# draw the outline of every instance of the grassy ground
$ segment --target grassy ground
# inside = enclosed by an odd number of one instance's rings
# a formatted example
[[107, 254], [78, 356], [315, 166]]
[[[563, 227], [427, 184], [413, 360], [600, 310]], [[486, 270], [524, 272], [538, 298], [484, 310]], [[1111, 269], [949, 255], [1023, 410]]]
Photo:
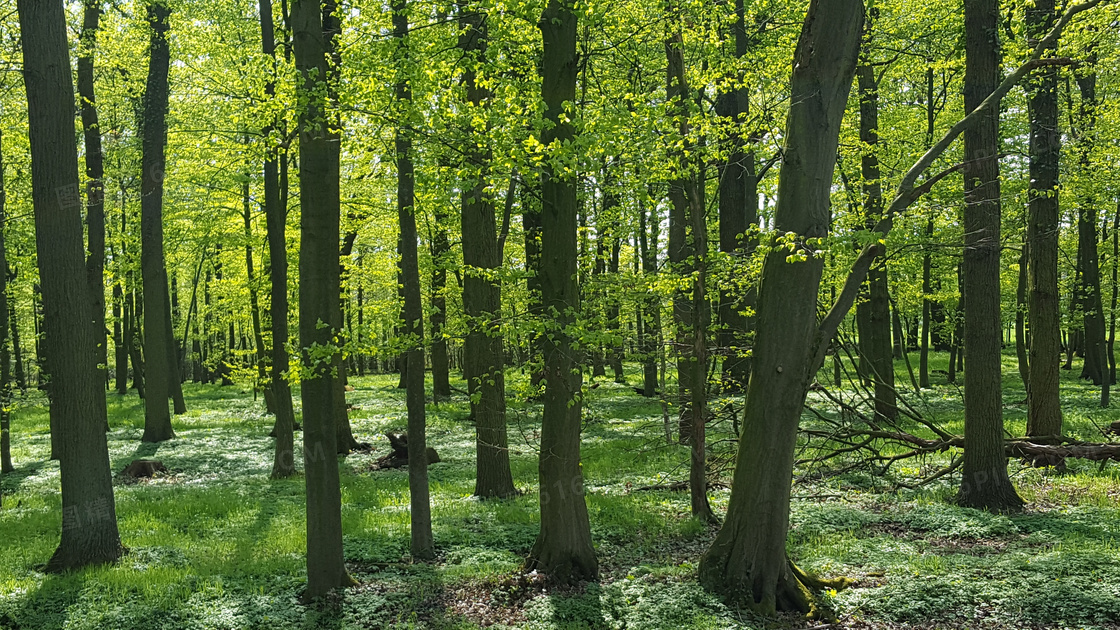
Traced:
[[[0, 514], [0, 628], [473, 628], [492, 625], [531, 628], [750, 628], [802, 626], [800, 620], [765, 621], [726, 607], [694, 584], [696, 562], [715, 532], [690, 520], [687, 493], [637, 490], [641, 486], [685, 478], [685, 447], [664, 445], [660, 406], [610, 382], [588, 393], [583, 452], [593, 536], [603, 573], [600, 583], [554, 591], [517, 571], [538, 530], [535, 448], [539, 437], [539, 407], [512, 401], [509, 418], [514, 476], [525, 495], [502, 503], [472, 500], [474, 445], [465, 397], [429, 408], [429, 439], [444, 460], [431, 468], [434, 532], [440, 558], [430, 565], [407, 562], [409, 511], [405, 471], [368, 471], [373, 460], [389, 448], [382, 431], [404, 428], [404, 400], [392, 377], [355, 378], [353, 425], [359, 439], [374, 442], [375, 452], [341, 459], [346, 559], [360, 585], [312, 608], [297, 604], [304, 581], [303, 480], [271, 482], [271, 420], [249, 394], [235, 388], [187, 386], [189, 413], [175, 420], [176, 439], [157, 446], [141, 444], [143, 409], [137, 398], [110, 396], [110, 451], [115, 473], [137, 456], [160, 458], [171, 474], [148, 482], [115, 484], [121, 535], [130, 552], [118, 565], [50, 577], [38, 571], [56, 546], [61, 521], [57, 463], [48, 462], [48, 421], [42, 398], [31, 396], [20, 403], [12, 426], [16, 473], [3, 476], [4, 506]], [[795, 487], [789, 552], [806, 569], [856, 578], [856, 588], [824, 595], [845, 627], [1120, 627], [1120, 480], [1115, 468], [1073, 461], [1066, 476], [1011, 463], [1013, 478], [1030, 507], [1024, 514], [1005, 518], [949, 505], [956, 479], [948, 478], [920, 491], [895, 491], [891, 480], [857, 472]], [[1094, 424], [1105, 425], [1120, 414], [1095, 408], [1094, 392], [1068, 377], [1062, 394], [1070, 433], [1099, 441]], [[916, 404], [953, 431], [960, 429], [960, 395], [944, 378]], [[1022, 431], [1023, 395], [1012, 363], [1007, 363], [1005, 384], [1009, 430]], [[948, 460], [906, 463], [893, 474], [912, 475]], [[725, 509], [729, 491], [716, 489], [711, 498], [718, 513]]]

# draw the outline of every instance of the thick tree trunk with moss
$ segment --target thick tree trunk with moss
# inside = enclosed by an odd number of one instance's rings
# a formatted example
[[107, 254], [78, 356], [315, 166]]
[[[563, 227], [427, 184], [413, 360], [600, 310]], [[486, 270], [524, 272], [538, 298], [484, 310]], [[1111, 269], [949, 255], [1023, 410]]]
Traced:
[[167, 38], [169, 7], [161, 2], [150, 2], [147, 7], [147, 17], [150, 29], [150, 60], [144, 100], [142, 173], [141, 182], [141, 268], [143, 279], [143, 309], [145, 373], [145, 425], [142, 442], [160, 442], [174, 437], [168, 405], [172, 390], [172, 380], [178, 380], [178, 371], [172, 351], [167, 273], [164, 254], [162, 202], [165, 171], [165, 155], [167, 126], [169, 51]]
[[[1029, 372], [1027, 436], [1060, 436], [1062, 428], [1062, 415], [1059, 398], [1060, 362], [1060, 300], [1058, 282], [1059, 221], [1060, 217], [1058, 187], [1061, 138], [1058, 126], [1057, 67], [1045, 67], [1034, 70], [1028, 80], [1030, 127], [1029, 195], [1027, 233], [1028, 315], [1030, 334], [1027, 368]], [[1055, 14], [1053, 0], [1040, 0], [1026, 10], [1029, 38], [1040, 39], [1049, 29]]]
[[[964, 131], [964, 166], [962, 172], [965, 180], [964, 249], [962, 265], [963, 297], [968, 303], [964, 311], [964, 350], [967, 354], [965, 381], [965, 446], [961, 485], [956, 501], [963, 506], [1002, 511], [1019, 510], [1023, 504], [1007, 475], [1007, 457], [1003, 444], [1003, 433], [1001, 376], [1000, 253], [999, 109], [992, 108], [985, 111], [977, 123]], [[998, 0], [967, 0], [964, 5], [966, 61], [964, 84], [965, 111], [972, 112], [995, 90], [999, 82], [1000, 58], [998, 39]]]
[[117, 560], [123, 552], [118, 530], [106, 436], [106, 406], [104, 382], [97, 367], [99, 357], [90, 321], [93, 315], [84, 252], [76, 142], [74, 131], [74, 92], [69, 61], [65, 13], [62, 1], [19, 0], [18, 5], [28, 110], [36, 245], [44, 313], [45, 348], [51, 371], [51, 415], [57, 428], [62, 497], [62, 528], [60, 545], [47, 563], [47, 571], [64, 571]]
[[817, 331], [817, 296], [824, 263], [806, 240], [826, 237], [830, 220], [829, 201], [840, 128], [856, 66], [864, 14], [860, 0], [812, 0], [794, 56], [786, 140], [775, 214], [777, 232], [796, 234], [796, 248], [810, 252], [806, 258], [787, 261], [792, 252], [782, 246], [767, 255], [760, 284], [754, 363], [747, 392], [742, 433], [726, 521], [700, 563], [699, 576], [704, 586], [750, 608], [769, 614], [781, 610], [811, 612], [813, 607], [809, 589], [823, 584], [796, 570], [786, 555], [793, 462], [799, 421], [808, 388], [815, 374], [813, 339]]
[[333, 338], [340, 326], [338, 304], [340, 292], [338, 245], [340, 222], [337, 203], [331, 201], [331, 186], [327, 180], [331, 175], [331, 134], [328, 128], [328, 104], [323, 87], [327, 73], [323, 26], [319, 2], [315, 0], [294, 0], [291, 16], [296, 64], [301, 77], [300, 100], [304, 105], [299, 113], [300, 131], [301, 234], [300, 243], [299, 313], [300, 342], [305, 375], [301, 383], [304, 425], [304, 453], [307, 523], [307, 599], [317, 598], [335, 588], [352, 584], [343, 563], [341, 503], [333, 398], [335, 388], [333, 368], [340, 353]]
[[[504, 376], [503, 337], [499, 325], [501, 318], [501, 285], [495, 274], [502, 264], [502, 253], [499, 248], [494, 197], [486, 190], [492, 156], [485, 134], [489, 124], [477, 130], [472, 123], [464, 131], [467, 135], [466, 175], [462, 195], [461, 219], [463, 262], [463, 309], [467, 318], [468, 330], [464, 345], [464, 372], [471, 397], [471, 411], [476, 429], [476, 484], [474, 494], [480, 497], [508, 497], [516, 493], [510, 468], [507, 433]], [[468, 99], [468, 120], [486, 117], [491, 94], [484, 81], [479, 81], [479, 68], [485, 68], [488, 39], [487, 16], [481, 6], [462, 3], [459, 8], [459, 48], [463, 52], [465, 68], [461, 79]]]
[[574, 102], [577, 64], [576, 40], [577, 22], [573, 0], [550, 0], [538, 24], [543, 36], [542, 93], [547, 124], [540, 139], [549, 152], [542, 168], [541, 253], [538, 274], [548, 335], [543, 335], [545, 388], [539, 464], [541, 528], [526, 563], [526, 568], [539, 570], [559, 584], [597, 579], [599, 566], [592, 544], [580, 462], [581, 400], [582, 376], [570, 327], [579, 308], [579, 290], [577, 284], [577, 196], [574, 176], [559, 167], [575, 136], [575, 129], [564, 113], [565, 103]]

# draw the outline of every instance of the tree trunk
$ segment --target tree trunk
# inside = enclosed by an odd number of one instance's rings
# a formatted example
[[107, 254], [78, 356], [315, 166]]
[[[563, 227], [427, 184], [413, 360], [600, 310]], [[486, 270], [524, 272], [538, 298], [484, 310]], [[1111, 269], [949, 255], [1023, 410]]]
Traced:
[[545, 388], [539, 466], [541, 529], [525, 564], [528, 570], [540, 570], [556, 583], [567, 584], [598, 578], [598, 564], [592, 544], [580, 462], [581, 400], [582, 375], [570, 327], [579, 308], [579, 290], [577, 284], [577, 194], [575, 177], [562, 166], [576, 134], [573, 125], [564, 114], [566, 102], [575, 102], [577, 55], [576, 49], [577, 17], [571, 0], [550, 0], [538, 23], [544, 39], [541, 72], [546, 124], [540, 138], [547, 151], [542, 167], [541, 188], [542, 196], [539, 279], [548, 335], [542, 335], [545, 363]]
[[[405, 353], [407, 386], [408, 470], [410, 497], [411, 537], [410, 549], [413, 559], [430, 561], [434, 556], [426, 446], [425, 385], [423, 342], [424, 338], [414, 201], [414, 171], [411, 136], [406, 124], [400, 124], [396, 131], [397, 201], [401, 248], [400, 269], [404, 298], [402, 327], [408, 337], [408, 348]], [[413, 107], [409, 66], [411, 54], [406, 0], [391, 0], [393, 36], [397, 41], [395, 98], [400, 108], [400, 115], [407, 119]]]
[[[528, 294], [528, 311], [531, 321], [543, 324], [544, 313], [541, 292], [541, 280], [539, 275], [541, 267], [541, 230], [540, 189], [525, 185], [522, 189], [522, 221], [525, 243], [526, 290]], [[531, 330], [528, 334], [529, 338], [529, 363], [531, 370], [530, 381], [533, 391], [539, 390], [544, 376], [543, 358], [544, 354], [544, 337], [536, 331]]]
[[1120, 285], [1118, 285], [1118, 267], [1120, 267], [1120, 203], [1118, 203], [1113, 219], [1111, 238], [1112, 242], [1111, 288], [1111, 304], [1109, 314], [1108, 355], [1110, 378], [1110, 383], [1116, 383], [1116, 363], [1115, 350], [1116, 328], [1116, 314], [1118, 303], [1118, 294], [1120, 294]]
[[[638, 339], [642, 356], [643, 370], [643, 395], [648, 398], [657, 397], [659, 388], [657, 360], [659, 352], [659, 341], [661, 334], [661, 310], [658, 296], [652, 291], [647, 291], [639, 307], [639, 312], [642, 316], [644, 335]], [[638, 204], [639, 234], [639, 247], [641, 259], [641, 270], [647, 282], [652, 282], [657, 272], [656, 258], [659, 238], [659, 219], [656, 215], [647, 221], [647, 209], [643, 200], [639, 199]], [[656, 205], [649, 211], [656, 213]], [[650, 230], [647, 232], [647, 222]]]
[[[1029, 244], [1029, 240], [1024, 240], [1019, 260], [1016, 299], [1015, 342], [1018, 369], [1029, 403], [1030, 377], [1028, 347], [1028, 342], [1026, 332], [1026, 316], [1028, 308]], [[1054, 361], [1056, 367], [1059, 360]]]
[[11, 388], [10, 379], [10, 355], [8, 343], [9, 316], [6, 306], [8, 302], [8, 268], [6, 248], [6, 196], [2, 142], [3, 136], [0, 129], [0, 472], [6, 473], [14, 471], [11, 456], [10, 415]]
[[[894, 421], [898, 416], [893, 363], [892, 334], [888, 280], [885, 258], [879, 257], [872, 265], [868, 274], [867, 328], [860, 330], [861, 355], [867, 358], [870, 379], [874, 387], [875, 411], [877, 418]], [[869, 229], [874, 229], [875, 224], [882, 218], [883, 206], [880, 168], [876, 153], [878, 141], [878, 89], [870, 56], [871, 32], [872, 26], [869, 20], [865, 25], [860, 64], [857, 73], [860, 108], [860, 140], [863, 145], [861, 168], [863, 187], [865, 220]]]
[[[814, 611], [808, 588], [824, 584], [796, 569], [786, 556], [793, 463], [799, 421], [809, 385], [815, 375], [813, 339], [817, 330], [817, 300], [824, 259], [812, 254], [789, 262], [790, 250], [779, 247], [767, 254], [760, 283], [754, 363], [746, 397], [743, 426], [726, 521], [700, 562], [699, 575], [702, 585], [754, 610], [772, 614], [777, 610]], [[864, 14], [860, 0], [812, 0], [795, 53], [785, 147], [774, 219], [778, 233], [793, 233], [798, 242], [828, 236], [830, 196], [839, 132], [856, 65]]]
[[[1059, 210], [1058, 182], [1061, 139], [1058, 123], [1057, 84], [1058, 68], [1051, 66], [1034, 70], [1028, 81], [1030, 124], [1030, 171], [1027, 236], [1027, 267], [1029, 290], [1028, 318], [1030, 328], [1027, 436], [1054, 436], [1062, 434], [1062, 414], [1059, 400], [1060, 358], [1060, 308], [1058, 282]], [[1054, 0], [1039, 0], [1027, 12], [1029, 38], [1035, 40], [1044, 36], [1054, 18]]]
[[[250, 301], [250, 312], [256, 356], [255, 364], [257, 369], [258, 384], [254, 389], [265, 388], [268, 381], [266, 361], [266, 353], [261, 325], [260, 311], [257, 284], [253, 261], [253, 240], [248, 173], [242, 185], [244, 230], [245, 236], [245, 255], [247, 279]], [[272, 395], [266, 391], [265, 397], [266, 403], [266, 412], [271, 413], [275, 412]]]
[[301, 385], [304, 426], [304, 455], [307, 519], [307, 600], [318, 598], [335, 588], [352, 584], [343, 563], [341, 504], [333, 398], [335, 377], [331, 371], [340, 352], [333, 339], [340, 326], [338, 307], [340, 289], [338, 246], [340, 223], [338, 204], [331, 201], [331, 185], [327, 180], [332, 173], [328, 105], [323, 88], [327, 73], [323, 23], [318, 0], [293, 0], [291, 16], [296, 63], [301, 77], [300, 102], [304, 104], [299, 113], [300, 131], [301, 234], [300, 243], [299, 324], [304, 376]]
[[74, 92], [69, 61], [65, 13], [62, 1], [19, 0], [18, 5], [28, 108], [36, 243], [43, 303], [47, 353], [51, 370], [50, 414], [57, 422], [62, 496], [62, 540], [45, 568], [54, 573], [117, 560], [123, 552], [117, 525], [106, 436], [106, 407], [104, 382], [97, 367], [99, 352], [90, 322], [93, 315], [84, 255], [76, 143], [73, 124]]
[[[434, 212], [435, 229], [431, 245], [431, 252], [433, 264], [431, 283], [431, 312], [429, 318], [432, 342], [431, 355], [433, 386], [433, 398], [437, 401], [450, 399], [450, 365], [447, 340], [445, 336], [446, 314], [447, 270], [451, 264], [451, 248], [447, 227], [449, 218], [443, 204], [436, 204]], [[363, 316], [362, 309], [363, 294], [361, 286], [358, 290], [358, 314], [359, 330], [362, 329]], [[364, 357], [360, 356], [358, 366], [360, 375], [364, 372]]]
[[[967, 304], [965, 311], [964, 348], [968, 355], [965, 376], [965, 443], [962, 479], [957, 501], [964, 506], [1000, 511], [1017, 511], [1023, 504], [1007, 475], [1007, 458], [1003, 446], [1002, 392], [1001, 387], [1000, 245], [999, 110], [995, 108], [986, 111], [977, 124], [964, 131], [965, 161], [963, 171], [965, 185], [963, 291]], [[969, 0], [965, 4], [965, 31], [966, 65], [964, 81], [965, 111], [972, 112], [997, 88], [1001, 54], [998, 47], [998, 0]]]
[[[1107, 400], [1106, 393], [1110, 378], [1106, 354], [1105, 323], [1101, 295], [1100, 271], [1099, 266], [1096, 198], [1089, 188], [1082, 190], [1078, 206], [1078, 239], [1082, 262], [1081, 307], [1084, 319], [1084, 364], [1082, 378], [1088, 378], [1094, 385], [1102, 386], [1102, 399]], [[1079, 166], [1083, 173], [1091, 173], [1096, 117], [1096, 76], [1090, 66], [1089, 70], [1078, 75], [1076, 79], [1081, 94], [1080, 127], [1078, 133], [1079, 155]]]
[[[499, 248], [493, 196], [485, 190], [493, 153], [484, 137], [475, 132], [473, 124], [468, 124], [466, 166], [469, 174], [463, 184], [461, 214], [463, 265], [463, 309], [469, 326], [464, 345], [464, 371], [471, 400], [471, 411], [476, 429], [476, 484], [474, 495], [481, 497], [508, 497], [516, 493], [510, 468], [506, 422], [503, 351], [503, 339], [499, 325], [501, 318], [501, 286], [495, 275], [502, 263], [502, 253]], [[488, 37], [487, 16], [480, 6], [464, 4], [459, 5], [460, 33], [458, 43], [466, 64], [462, 78], [472, 118], [485, 117], [491, 96], [490, 90], [477, 81], [477, 68], [486, 63]]]
[[77, 63], [77, 82], [85, 147], [85, 171], [87, 179], [87, 224], [88, 244], [87, 273], [93, 302], [92, 325], [98, 348], [99, 367], [108, 363], [106, 339], [104, 283], [105, 235], [103, 158], [94, 89], [94, 62], [101, 5], [101, 0], [85, 0], [79, 52]]
[[174, 437], [168, 406], [173, 378], [177, 380], [177, 370], [168, 341], [171, 337], [168, 288], [163, 243], [162, 195], [165, 174], [166, 116], [168, 105], [168, 82], [169, 50], [166, 36], [170, 8], [162, 2], [153, 2], [147, 5], [147, 17], [150, 29], [150, 62], [144, 100], [144, 121], [141, 193], [142, 214], [141, 219], [143, 294], [144, 353], [146, 360], [145, 425], [142, 442], [160, 442]]
[[[932, 292], [932, 258], [928, 246], [923, 256], [922, 302], [923, 306], [922, 316], [919, 363], [919, 386], [925, 390], [931, 387], [929, 372], [929, 358], [931, 326], [933, 303], [929, 296]], [[934, 229], [933, 219], [931, 217], [927, 222], [925, 235], [927, 243], [932, 240]]]

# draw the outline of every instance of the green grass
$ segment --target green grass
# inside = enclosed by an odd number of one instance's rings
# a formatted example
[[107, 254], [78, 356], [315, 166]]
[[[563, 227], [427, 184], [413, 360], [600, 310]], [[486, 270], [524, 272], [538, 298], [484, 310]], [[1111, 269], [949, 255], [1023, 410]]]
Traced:
[[[633, 490], [639, 486], [686, 478], [687, 449], [664, 444], [661, 406], [609, 381], [588, 393], [583, 459], [594, 541], [602, 567], [602, 581], [573, 589], [551, 590], [518, 570], [537, 533], [536, 454], [540, 407], [510, 398], [511, 458], [515, 480], [524, 494], [508, 501], [472, 500], [474, 444], [465, 397], [429, 408], [429, 439], [444, 460], [430, 468], [437, 561], [423, 565], [408, 562], [408, 478], [404, 471], [368, 472], [369, 464], [389, 447], [381, 432], [405, 427], [404, 399], [392, 376], [354, 378], [352, 423], [359, 439], [374, 443], [375, 452], [341, 458], [345, 557], [360, 585], [310, 608], [297, 604], [305, 581], [303, 480], [268, 481], [272, 457], [271, 420], [243, 389], [187, 385], [189, 414], [175, 419], [176, 439], [156, 446], [140, 444], [144, 407], [134, 396], [109, 396], [111, 465], [115, 473], [137, 456], [160, 458], [172, 472], [164, 478], [115, 486], [121, 536], [130, 551], [118, 565], [49, 576], [39, 570], [54, 550], [61, 524], [57, 463], [45, 461], [49, 450], [48, 420], [42, 397], [31, 393], [17, 405], [13, 427], [14, 473], [3, 476], [4, 506], [0, 514], [0, 628], [474, 628], [478, 627], [571, 628], [755, 628], [804, 625], [794, 620], [765, 621], [726, 607], [695, 584], [696, 563], [715, 532], [690, 519], [687, 493]], [[1120, 480], [1115, 468], [1072, 461], [1066, 476], [1010, 463], [1014, 481], [1030, 506], [1025, 514], [1004, 518], [947, 504], [956, 480], [948, 478], [920, 491], [893, 491], [891, 481], [859, 472], [795, 486], [789, 552], [807, 569], [856, 578], [856, 588], [824, 596], [844, 621], [871, 627], [1120, 627]], [[1062, 389], [1069, 432], [1087, 439], [1120, 413], [1095, 408], [1094, 391], [1068, 376]], [[940, 376], [918, 404], [948, 429], [959, 433], [962, 416], [958, 391]], [[1022, 431], [1022, 392], [1011, 356], [1005, 368], [1005, 399], [1010, 431]], [[905, 465], [890, 474], [905, 477], [947, 462], [946, 458]], [[728, 490], [715, 490], [711, 501], [719, 514], [726, 509]], [[510, 371], [510, 391], [517, 391], [525, 375]], [[713, 438], [724, 437], [731, 427], [713, 427]], [[935, 355], [934, 369], [944, 369], [945, 356]], [[900, 361], [899, 384], [908, 378]]]

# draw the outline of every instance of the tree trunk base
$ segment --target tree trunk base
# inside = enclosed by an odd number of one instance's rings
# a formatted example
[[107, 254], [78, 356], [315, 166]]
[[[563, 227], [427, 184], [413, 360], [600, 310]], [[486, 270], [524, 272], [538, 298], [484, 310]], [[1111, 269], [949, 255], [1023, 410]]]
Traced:
[[[761, 584], [761, 580], [747, 575], [745, 580], [729, 578], [727, 563], [728, 558], [724, 558], [714, 566], [705, 567], [706, 562], [701, 565], [700, 581], [706, 589], [722, 595], [731, 603], [742, 606], [759, 614], [770, 616], [780, 612], [804, 614], [808, 619], [832, 620], [831, 611], [821, 608], [817, 593], [829, 589], [839, 591], [851, 586], [855, 581], [847, 577], [825, 579], [805, 572], [787, 558], [785, 567], [779, 571], [774, 585]], [[757, 601], [755, 593], [773, 593]]]

